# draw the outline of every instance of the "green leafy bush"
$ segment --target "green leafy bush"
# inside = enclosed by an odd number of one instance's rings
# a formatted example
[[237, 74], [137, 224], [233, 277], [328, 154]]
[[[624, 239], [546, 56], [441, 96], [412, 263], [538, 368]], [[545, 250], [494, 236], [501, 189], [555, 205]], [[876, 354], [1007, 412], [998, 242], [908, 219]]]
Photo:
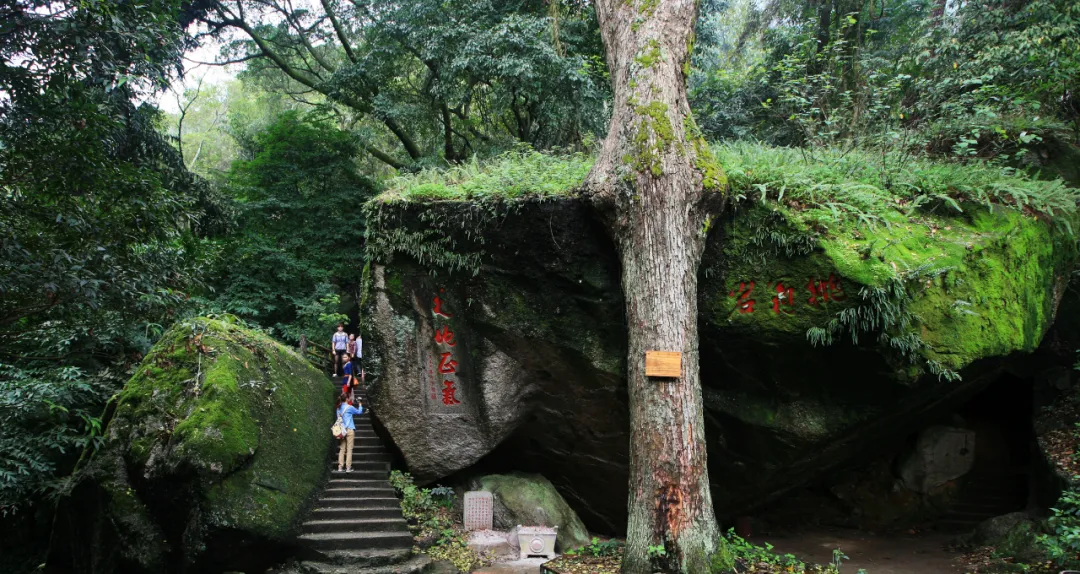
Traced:
[[469, 572], [488, 563], [487, 559], [468, 547], [467, 534], [460, 524], [455, 523], [451, 515], [451, 510], [454, 500], [454, 490], [448, 487], [422, 488], [416, 487], [410, 474], [395, 470], [390, 474], [390, 483], [401, 498], [401, 506], [403, 514], [410, 524], [410, 528], [415, 536], [422, 539], [435, 538], [434, 544], [423, 551], [435, 560], [443, 560], [453, 563], [461, 572]]
[[1073, 568], [1080, 567], [1080, 491], [1071, 489], [1062, 493], [1054, 509], [1052, 507], [1053, 516], [1048, 519], [1048, 524], [1051, 530], [1048, 534], [1039, 535], [1036, 539], [1037, 543], [1045, 550], [1049, 558], [1062, 567]]
[[[589, 545], [580, 547], [566, 552], [569, 555], [584, 555], [597, 557], [610, 556], [614, 556], [620, 553], [624, 546], [624, 542], [617, 539], [612, 539], [600, 542], [597, 537], [593, 537]], [[662, 544], [659, 548], [663, 549]]]
[[[844, 560], [849, 558], [839, 549], [834, 549], [831, 563], [823, 565], [807, 564], [799, 560], [792, 554], [779, 555], [773, 552], [773, 545], [766, 543], [761, 546], [752, 543], [740, 537], [731, 528], [721, 542], [721, 550], [712, 557], [711, 574], [728, 574], [734, 572], [752, 572], [758, 574], [839, 574]], [[858, 574], [865, 574], [864, 570], [859, 570]]]

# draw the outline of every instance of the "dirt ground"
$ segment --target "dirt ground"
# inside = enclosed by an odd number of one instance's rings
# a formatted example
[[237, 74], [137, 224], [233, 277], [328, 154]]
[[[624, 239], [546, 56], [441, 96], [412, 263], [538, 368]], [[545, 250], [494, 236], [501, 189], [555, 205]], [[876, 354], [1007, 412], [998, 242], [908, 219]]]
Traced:
[[[854, 530], [832, 530], [799, 532], [790, 535], [754, 537], [750, 540], [756, 544], [772, 543], [777, 554], [792, 554], [805, 562], [827, 564], [832, 560], [833, 549], [840, 548], [850, 559], [842, 562], [841, 574], [857, 574], [861, 568], [868, 574], [963, 574], [956, 561], [961, 555], [944, 549], [953, 537], [939, 534], [904, 534], [876, 535]], [[539, 566], [544, 559], [532, 559], [499, 564], [478, 570], [477, 574], [539, 574]]]
[[750, 539], [757, 544], [768, 542], [775, 546], [774, 551], [779, 554], [793, 554], [803, 561], [826, 564], [832, 560], [833, 549], [839, 548], [851, 559], [842, 562], [841, 574], [857, 574], [861, 568], [868, 574], [957, 574], [963, 571], [955, 561], [960, 555], [946, 551], [945, 546], [953, 537], [939, 534], [897, 534], [880, 536], [853, 530], [828, 530], [817, 532], [802, 532], [788, 536], [771, 538], [765, 537]]

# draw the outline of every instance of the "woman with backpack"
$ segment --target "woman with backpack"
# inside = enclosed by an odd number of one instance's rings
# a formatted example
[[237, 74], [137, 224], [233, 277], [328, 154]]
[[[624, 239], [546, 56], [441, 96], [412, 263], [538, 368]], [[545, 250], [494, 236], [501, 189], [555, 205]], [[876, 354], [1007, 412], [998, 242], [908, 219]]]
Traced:
[[334, 436], [339, 439], [338, 471], [342, 471], [344, 466], [345, 472], [353, 472], [351, 468], [355, 426], [353, 416], [363, 414], [363, 408], [356, 408], [349, 403], [349, 396], [343, 392], [338, 398], [336, 409], [337, 415], [337, 421], [333, 427]]

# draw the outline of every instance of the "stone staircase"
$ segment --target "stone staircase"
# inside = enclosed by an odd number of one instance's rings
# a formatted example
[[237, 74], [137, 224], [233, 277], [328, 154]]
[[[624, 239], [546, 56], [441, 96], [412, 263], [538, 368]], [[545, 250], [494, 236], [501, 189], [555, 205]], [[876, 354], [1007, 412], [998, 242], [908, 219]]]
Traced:
[[945, 532], [961, 533], [973, 531], [978, 524], [987, 519], [1012, 512], [1023, 510], [1026, 506], [1028, 486], [1025, 469], [1001, 468], [977, 468], [972, 470], [958, 496], [950, 505], [947, 511], [937, 522], [938, 529]]
[[422, 572], [431, 561], [427, 556], [412, 554], [414, 541], [401, 512], [400, 504], [388, 480], [391, 457], [374, 430], [367, 408], [367, 395], [359, 390], [354, 392], [354, 398], [361, 399], [366, 407], [364, 415], [354, 418], [355, 432], [352, 472], [337, 471], [337, 444], [330, 455], [331, 475], [325, 489], [305, 522], [299, 541], [309, 552], [299, 561], [280, 573], [327, 574], [410, 574]]

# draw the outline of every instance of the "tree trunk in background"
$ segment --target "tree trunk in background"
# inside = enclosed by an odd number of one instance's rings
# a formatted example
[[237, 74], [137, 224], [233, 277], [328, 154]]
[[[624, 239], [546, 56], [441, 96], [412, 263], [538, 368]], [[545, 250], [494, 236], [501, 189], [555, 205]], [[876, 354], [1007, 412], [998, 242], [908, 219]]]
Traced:
[[[726, 180], [696, 127], [687, 102], [686, 77], [697, 7], [694, 0], [598, 0], [597, 10], [614, 92], [613, 118], [599, 157], [585, 186], [612, 234], [620, 256], [629, 333], [628, 380], [631, 425], [629, 518], [623, 572], [638, 574], [658, 571], [707, 572], [709, 559], [718, 547], [718, 531], [709, 491], [698, 355], [697, 272], [712, 214], [720, 210]], [[676, 379], [648, 379], [645, 375], [645, 352], [651, 350], [682, 352], [682, 376]], [[648, 547], [663, 544], [667, 556], [649, 558]]]

